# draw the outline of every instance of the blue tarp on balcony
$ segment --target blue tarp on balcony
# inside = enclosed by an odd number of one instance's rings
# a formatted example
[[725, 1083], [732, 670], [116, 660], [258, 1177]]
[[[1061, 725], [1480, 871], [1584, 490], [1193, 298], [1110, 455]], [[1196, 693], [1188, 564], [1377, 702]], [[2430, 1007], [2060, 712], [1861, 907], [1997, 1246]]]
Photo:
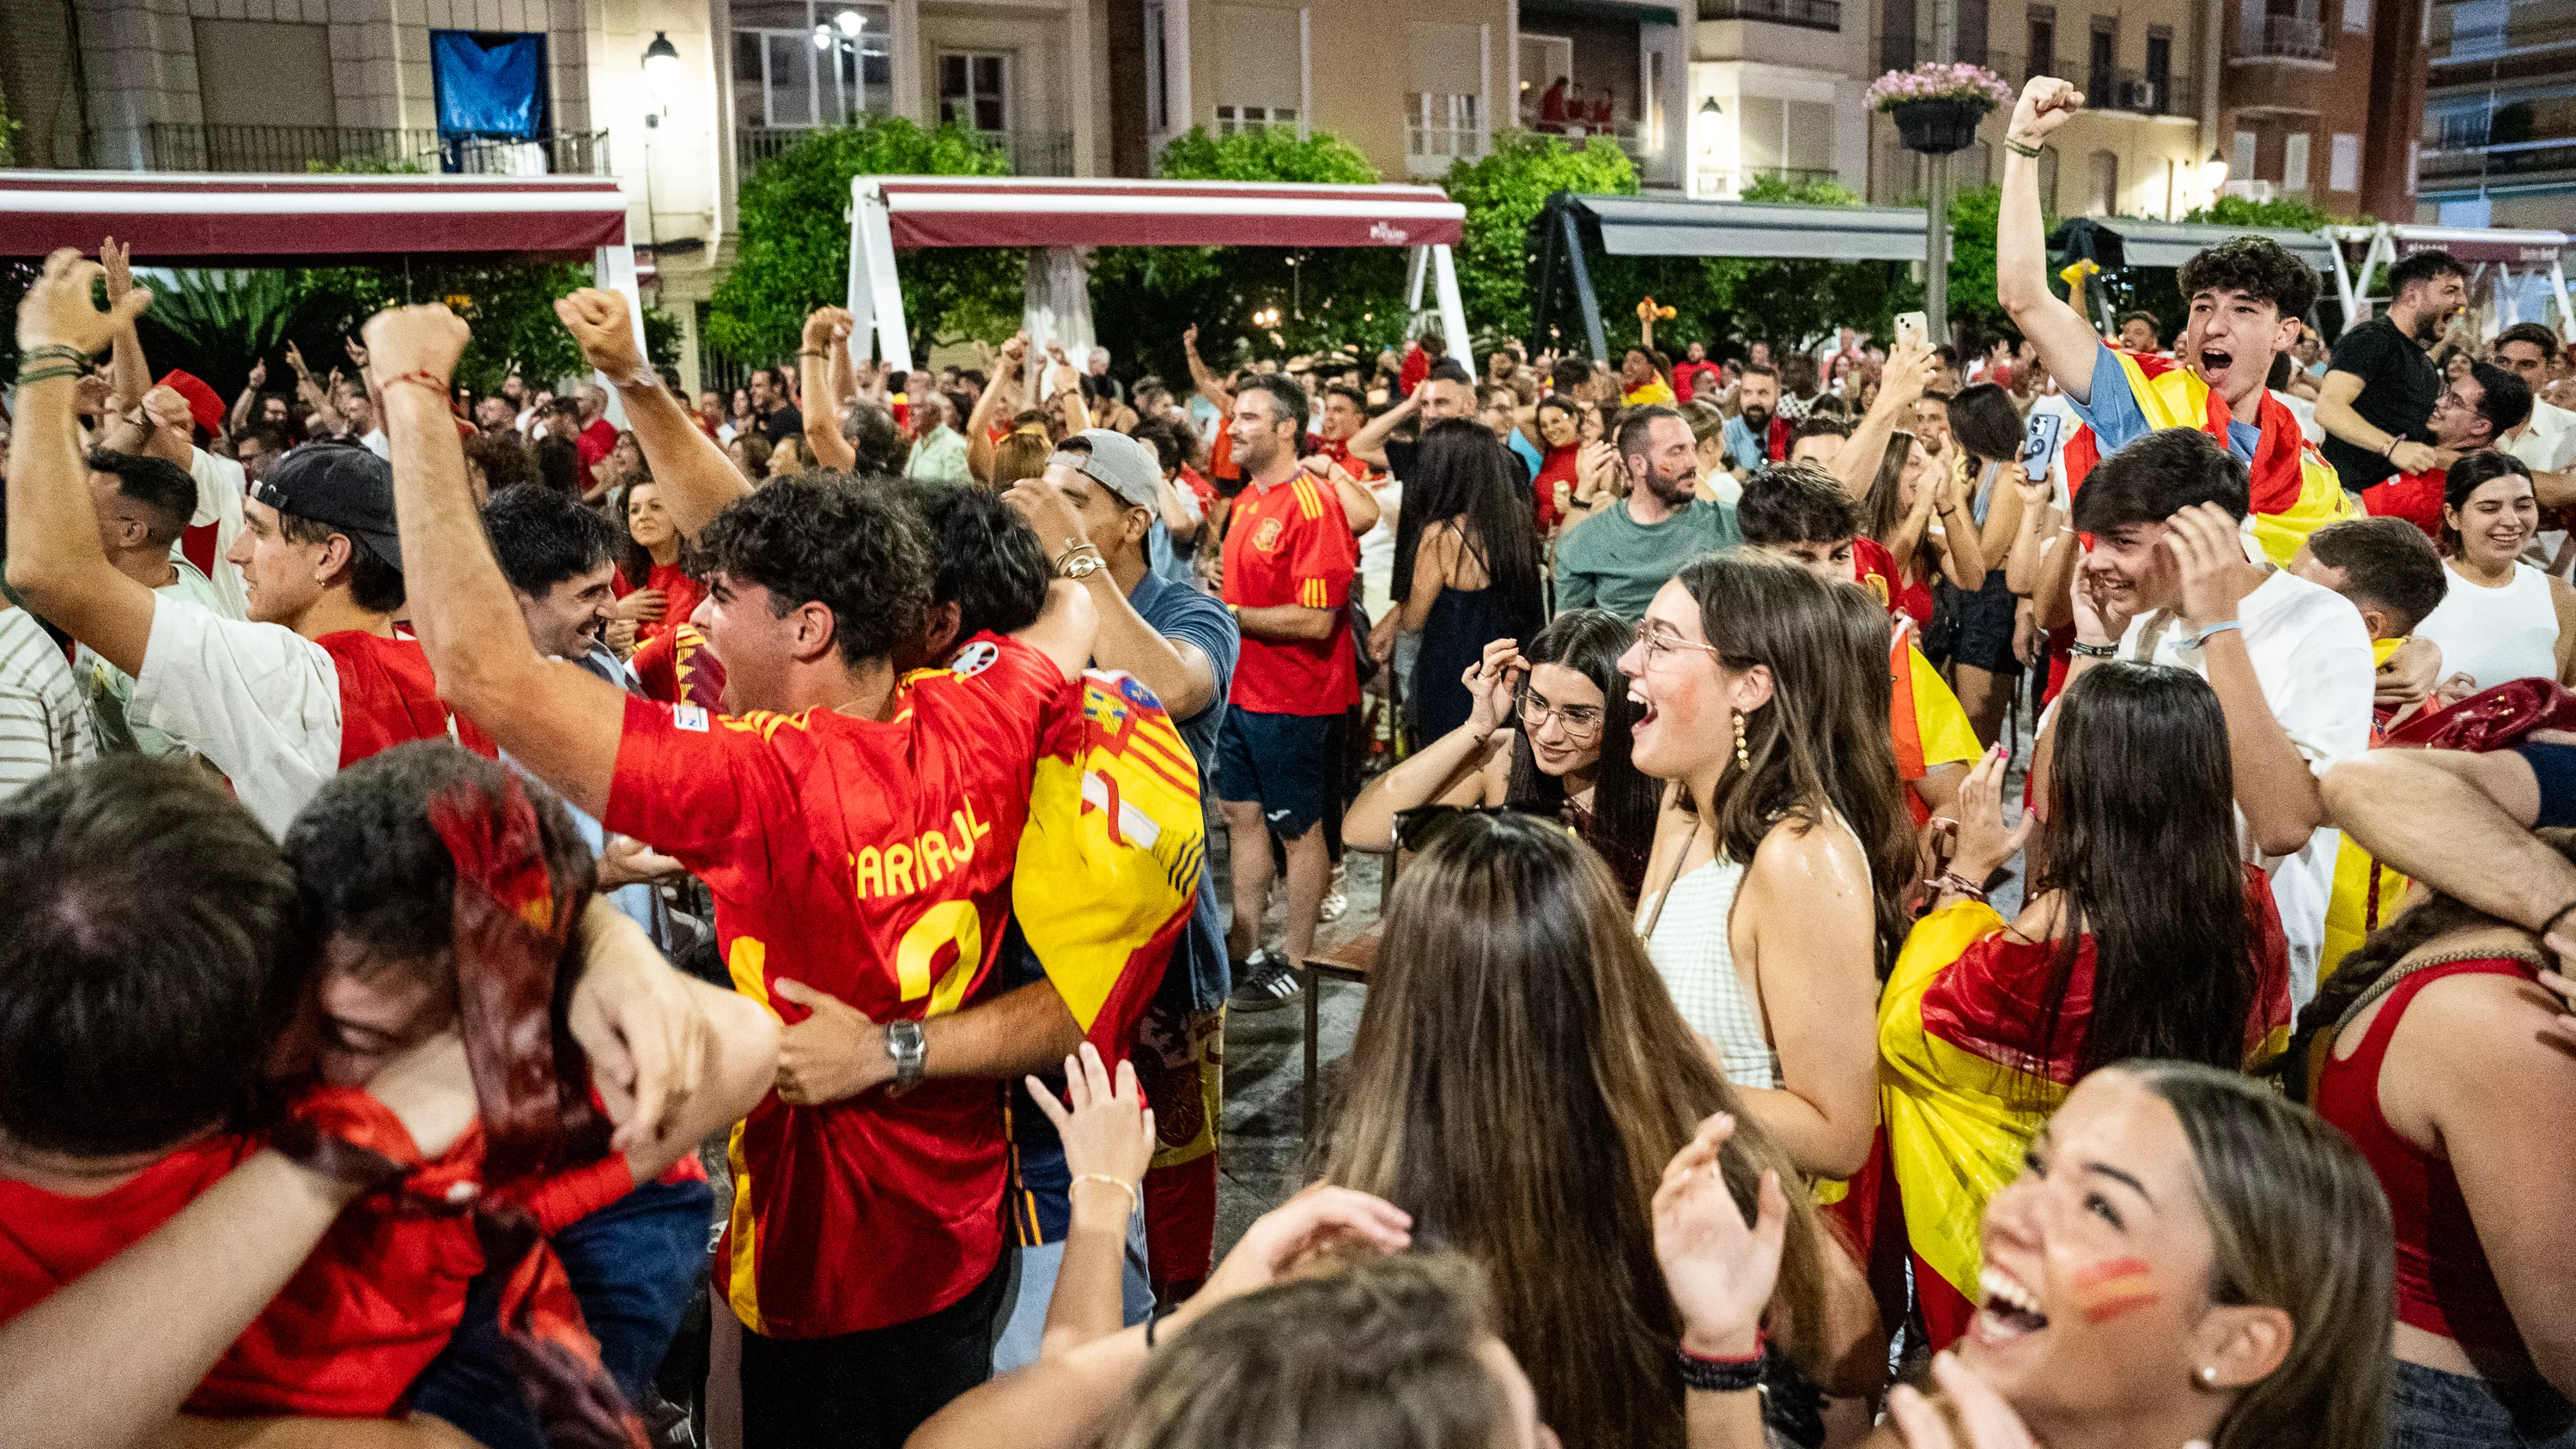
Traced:
[[547, 120], [543, 87], [544, 41], [540, 35], [522, 35], [491, 41], [466, 31], [431, 31], [431, 41], [439, 130], [443, 137], [465, 136], [530, 140], [543, 135]]

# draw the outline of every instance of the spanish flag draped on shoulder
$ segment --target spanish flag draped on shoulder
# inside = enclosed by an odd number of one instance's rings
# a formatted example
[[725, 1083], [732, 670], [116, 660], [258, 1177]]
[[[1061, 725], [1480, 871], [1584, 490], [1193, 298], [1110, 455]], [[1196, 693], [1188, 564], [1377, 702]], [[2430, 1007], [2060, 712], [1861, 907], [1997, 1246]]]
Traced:
[[1020, 837], [1013, 880], [1013, 909], [1030, 948], [1093, 1045], [1112, 1064], [1128, 1054], [1138, 1019], [1155, 992], [1194, 904], [1205, 855], [1204, 820], [1194, 759], [1166, 710], [1133, 676], [1094, 669], [1080, 680], [1080, 708], [1053, 708], [1043, 723], [1026, 827]]
[[[2360, 516], [2363, 510], [2344, 492], [2335, 469], [2305, 439], [2290, 409], [2267, 390], [2260, 393], [2256, 421], [2261, 438], [2249, 460], [2252, 532], [2269, 562], [2286, 568], [2307, 536], [2327, 523]], [[2167, 356], [2132, 352], [2103, 343], [2148, 430], [2182, 427], [2206, 432], [2223, 447], [2230, 447], [2230, 405], [2192, 369]], [[2062, 454], [2071, 497], [2087, 476], [2105, 453], [2093, 422], [2086, 423], [2067, 443]], [[2112, 380], [2112, 367], [2096, 366], [2091, 386], [2097, 392]], [[2099, 414], [2104, 401], [2096, 395], [2085, 412]]]
[[[1984, 904], [1961, 901], [1930, 913], [1914, 927], [1890, 975], [1879, 1008], [1880, 1166], [1892, 1178], [1928, 1342], [1936, 1351], [1963, 1335], [1979, 1303], [1982, 1215], [1990, 1198], [2020, 1173], [2025, 1148], [2068, 1093], [2080, 1070], [2093, 1000], [2094, 947], [2090, 934], [2082, 938], [2061, 990], [2056, 978], [2061, 943], [2024, 941], [2007, 932], [2005, 919]], [[2246, 870], [2248, 924], [2258, 944], [2258, 981], [2246, 1033], [2248, 1062], [2263, 1060], [2286, 1046], [2291, 1013], [2287, 946], [2266, 877], [2250, 865]], [[2043, 1033], [2052, 991], [2058, 1004], [2055, 1030]]]

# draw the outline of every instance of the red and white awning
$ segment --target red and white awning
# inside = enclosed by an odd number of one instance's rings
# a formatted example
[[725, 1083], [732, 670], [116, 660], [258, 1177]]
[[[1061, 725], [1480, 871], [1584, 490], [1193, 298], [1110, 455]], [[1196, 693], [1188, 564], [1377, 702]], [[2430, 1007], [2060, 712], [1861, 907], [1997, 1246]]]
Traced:
[[884, 205], [894, 248], [993, 246], [1217, 245], [1319, 247], [1456, 245], [1462, 236], [1464, 208], [1434, 186], [907, 176], [858, 177], [856, 194]]
[[0, 172], [0, 255], [40, 256], [65, 246], [94, 250], [103, 236], [115, 236], [146, 263], [206, 257], [284, 258], [422, 252], [544, 253], [589, 259], [596, 248], [625, 245], [627, 204], [615, 179], [584, 177], [304, 176], [22, 171]]

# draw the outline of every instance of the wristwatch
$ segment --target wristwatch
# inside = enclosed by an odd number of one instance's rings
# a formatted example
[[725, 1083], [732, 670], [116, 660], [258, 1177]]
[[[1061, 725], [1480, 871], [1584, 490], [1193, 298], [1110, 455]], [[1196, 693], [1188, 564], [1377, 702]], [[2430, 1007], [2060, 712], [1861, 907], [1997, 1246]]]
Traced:
[[925, 1052], [925, 1038], [922, 1024], [917, 1020], [904, 1019], [889, 1023], [885, 1028], [886, 1049], [895, 1066], [894, 1085], [900, 1089], [909, 1089], [918, 1083], [923, 1075]]

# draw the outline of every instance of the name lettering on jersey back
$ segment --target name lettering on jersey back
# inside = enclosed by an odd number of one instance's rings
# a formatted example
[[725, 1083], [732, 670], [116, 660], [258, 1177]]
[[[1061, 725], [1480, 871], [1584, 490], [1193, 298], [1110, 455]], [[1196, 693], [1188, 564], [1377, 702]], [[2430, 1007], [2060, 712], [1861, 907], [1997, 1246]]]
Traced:
[[970, 801], [951, 813], [952, 830], [930, 829], [911, 842], [897, 842], [880, 849], [873, 846], [863, 847], [850, 857], [855, 897], [862, 899], [906, 895], [932, 888], [946, 875], [964, 867], [974, 858], [977, 840], [991, 834], [991, 826], [977, 818]]

